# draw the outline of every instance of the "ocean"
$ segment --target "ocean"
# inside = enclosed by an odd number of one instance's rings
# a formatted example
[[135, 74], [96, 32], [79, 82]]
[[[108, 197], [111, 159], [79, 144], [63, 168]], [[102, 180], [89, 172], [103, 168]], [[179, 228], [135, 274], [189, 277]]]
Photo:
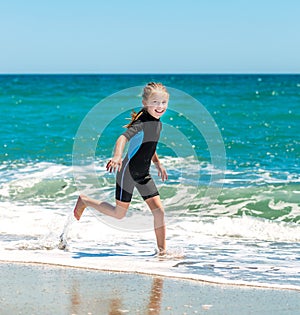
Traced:
[[[2, 258], [36, 261], [36, 257], [59, 257], [60, 261], [83, 262], [85, 267], [94, 267], [103, 262], [113, 265], [117, 259], [119, 271], [126, 270], [137, 261], [149, 265], [152, 273], [163, 274], [222, 283], [300, 289], [300, 140], [299, 136], [300, 118], [300, 75], [0, 75], [0, 149], [0, 250]], [[115, 175], [106, 172], [105, 166], [112, 154], [115, 141], [124, 128], [131, 111], [141, 106], [141, 89], [149, 81], [162, 82], [171, 91], [168, 111], [162, 118], [163, 128], [157, 152], [169, 175], [168, 182], [161, 182], [153, 168], [152, 175], [159, 189], [166, 213], [168, 254], [163, 263], [155, 255], [155, 239], [152, 227], [152, 216], [137, 192], [125, 219], [118, 221], [103, 216], [88, 208], [79, 222], [73, 222], [72, 213], [78, 194], [84, 192], [97, 199], [114, 202]], [[61, 231], [67, 232], [67, 246], [64, 252], [57, 248]]]

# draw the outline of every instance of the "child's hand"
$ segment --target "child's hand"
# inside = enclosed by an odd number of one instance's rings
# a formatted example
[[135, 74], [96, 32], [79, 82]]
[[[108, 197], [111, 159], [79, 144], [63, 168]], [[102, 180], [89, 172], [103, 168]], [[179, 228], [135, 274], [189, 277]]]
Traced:
[[107, 164], [106, 166], [107, 172], [108, 170], [111, 174], [111, 172], [120, 171], [122, 166], [122, 158], [117, 157], [113, 157]]
[[158, 171], [158, 176], [160, 176], [163, 182], [164, 181], [168, 179], [168, 175], [166, 169], [159, 163], [154, 163]]

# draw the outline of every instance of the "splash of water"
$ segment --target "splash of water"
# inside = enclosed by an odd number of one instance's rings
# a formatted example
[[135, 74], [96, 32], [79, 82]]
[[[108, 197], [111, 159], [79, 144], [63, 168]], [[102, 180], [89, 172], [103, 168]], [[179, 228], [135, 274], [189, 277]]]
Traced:
[[71, 226], [75, 221], [76, 223], [76, 217], [75, 219], [74, 215], [72, 211], [67, 218], [64, 226], [62, 234], [60, 236], [59, 241], [58, 248], [62, 250], [66, 250], [67, 248], [68, 243], [67, 242], [68, 234]]

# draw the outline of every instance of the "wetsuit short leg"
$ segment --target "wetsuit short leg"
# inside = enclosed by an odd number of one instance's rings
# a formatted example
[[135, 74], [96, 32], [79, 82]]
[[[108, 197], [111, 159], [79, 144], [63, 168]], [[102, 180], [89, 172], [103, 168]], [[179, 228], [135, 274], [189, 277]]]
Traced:
[[121, 171], [117, 173], [116, 184], [116, 199], [120, 201], [126, 202], [130, 202], [132, 198], [134, 188], [135, 186], [144, 200], [159, 195], [157, 188], [149, 173], [137, 179], [133, 179], [129, 171], [129, 167], [124, 166]]
[[159, 193], [152, 177], [151, 178], [150, 173], [141, 180], [136, 181], [136, 186], [135, 186], [144, 200], [148, 199], [155, 196], [159, 195]]
[[118, 172], [117, 171], [116, 182], [116, 187], [115, 196], [117, 200], [125, 202], [130, 202], [132, 198], [133, 191], [135, 186], [135, 183], [129, 171], [129, 168], [125, 166]]

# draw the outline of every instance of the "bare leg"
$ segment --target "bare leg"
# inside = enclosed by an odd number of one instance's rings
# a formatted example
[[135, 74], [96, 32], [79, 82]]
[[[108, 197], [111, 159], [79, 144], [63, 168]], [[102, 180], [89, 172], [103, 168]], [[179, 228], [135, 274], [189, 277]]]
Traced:
[[80, 195], [78, 198], [77, 202], [74, 209], [74, 215], [77, 220], [79, 220], [83, 212], [86, 207], [91, 207], [104, 214], [118, 219], [121, 219], [125, 217], [127, 211], [130, 204], [129, 202], [123, 202], [116, 200], [116, 206], [114, 206], [106, 202], [101, 202], [84, 195]]
[[157, 243], [158, 248], [161, 255], [165, 254], [166, 250], [166, 229], [164, 217], [164, 211], [160, 198], [160, 196], [156, 196], [146, 200], [147, 205], [148, 205], [151, 210], [154, 217], [154, 227]]
[[86, 206], [83, 202], [81, 198], [81, 196], [79, 196], [76, 204], [74, 210], [74, 217], [78, 220], [79, 220], [83, 212], [86, 207]]

